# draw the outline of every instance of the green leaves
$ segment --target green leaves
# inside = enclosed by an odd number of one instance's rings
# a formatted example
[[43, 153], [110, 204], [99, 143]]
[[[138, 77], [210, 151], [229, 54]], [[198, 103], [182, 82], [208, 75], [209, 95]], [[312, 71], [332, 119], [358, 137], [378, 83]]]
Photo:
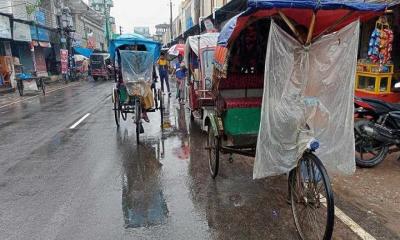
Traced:
[[30, 15], [36, 11], [36, 7], [37, 9], [40, 5], [42, 1], [43, 0], [37, 0], [35, 4], [27, 4], [26, 7], [27, 14]]

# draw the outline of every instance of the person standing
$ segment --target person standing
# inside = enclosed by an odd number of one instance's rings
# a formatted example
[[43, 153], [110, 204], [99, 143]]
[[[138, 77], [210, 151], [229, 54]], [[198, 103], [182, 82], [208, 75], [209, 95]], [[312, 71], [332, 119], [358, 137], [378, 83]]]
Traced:
[[169, 98], [171, 96], [170, 87], [169, 88], [168, 69], [168, 62], [165, 57], [165, 53], [161, 53], [159, 60], [158, 59], [159, 72], [161, 83], [161, 89], [164, 94], [164, 82], [165, 82], [167, 89]]
[[181, 61], [176, 64], [176, 68], [175, 74], [177, 81], [177, 96], [176, 96], [179, 100], [179, 101], [182, 105], [184, 102], [184, 90], [186, 74], [187, 70], [185, 65], [183, 61]]

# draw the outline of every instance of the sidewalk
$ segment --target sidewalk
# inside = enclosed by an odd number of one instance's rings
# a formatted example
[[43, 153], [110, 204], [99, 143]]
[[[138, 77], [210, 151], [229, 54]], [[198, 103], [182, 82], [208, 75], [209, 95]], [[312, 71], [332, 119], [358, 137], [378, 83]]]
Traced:
[[[36, 92], [27, 92], [21, 97], [18, 92], [17, 90], [13, 92], [5, 89], [4, 91], [0, 90], [0, 109], [3, 105], [4, 106], [14, 102], [21, 101], [37, 96], [41, 96], [44, 94], [40, 91]], [[56, 79], [58, 80], [50, 81], [46, 81], [46, 93], [65, 86], [66, 87], [73, 84], [81, 82], [83, 80], [79, 81], [69, 82], [70, 83], [66, 84], [60, 79]]]

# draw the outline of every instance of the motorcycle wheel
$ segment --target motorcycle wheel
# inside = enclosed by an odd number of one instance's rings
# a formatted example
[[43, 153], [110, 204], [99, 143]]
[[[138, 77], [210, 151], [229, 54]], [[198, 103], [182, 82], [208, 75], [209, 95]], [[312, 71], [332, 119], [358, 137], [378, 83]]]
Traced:
[[356, 165], [363, 168], [368, 168], [376, 166], [384, 160], [388, 152], [389, 148], [388, 146], [381, 142], [377, 141], [371, 137], [365, 134], [363, 128], [371, 123], [370, 121], [366, 120], [359, 120], [354, 123], [355, 147], [355, 153], [356, 151], [355, 157]]

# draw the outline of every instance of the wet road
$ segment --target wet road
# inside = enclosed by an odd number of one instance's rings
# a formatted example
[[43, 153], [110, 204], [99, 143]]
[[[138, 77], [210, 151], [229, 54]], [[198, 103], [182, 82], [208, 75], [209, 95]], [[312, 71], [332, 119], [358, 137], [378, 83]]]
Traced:
[[[142, 144], [136, 145], [135, 128], [129, 117], [118, 130], [115, 126], [110, 97], [112, 83], [83, 83], [57, 91], [45, 97], [34, 98], [2, 108], [0, 116], [0, 239], [297, 239], [290, 206], [286, 204], [286, 180], [284, 176], [256, 181], [252, 180], [252, 158], [234, 157], [233, 164], [223, 160], [220, 175], [215, 181], [210, 178], [204, 148], [204, 137], [196, 124], [191, 124], [183, 106], [176, 103], [174, 99], [167, 101], [167, 117], [171, 127], [161, 132], [159, 112], [149, 113], [151, 123], [144, 124], [145, 132], [141, 137]], [[379, 219], [369, 219], [365, 218], [361, 225], [364, 229], [371, 230], [377, 239], [399, 239], [398, 235], [387, 229]], [[350, 228], [337, 219], [334, 239], [360, 239]], [[338, 206], [351, 216], [362, 217], [366, 212], [338, 195]], [[73, 129], [69, 127], [89, 113], [88, 117]]]

